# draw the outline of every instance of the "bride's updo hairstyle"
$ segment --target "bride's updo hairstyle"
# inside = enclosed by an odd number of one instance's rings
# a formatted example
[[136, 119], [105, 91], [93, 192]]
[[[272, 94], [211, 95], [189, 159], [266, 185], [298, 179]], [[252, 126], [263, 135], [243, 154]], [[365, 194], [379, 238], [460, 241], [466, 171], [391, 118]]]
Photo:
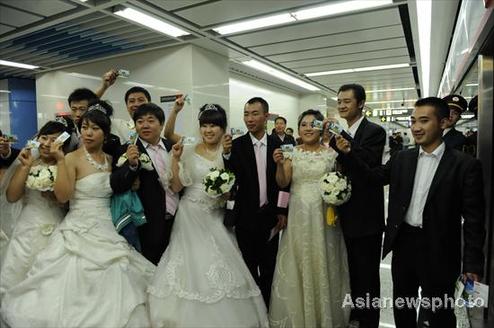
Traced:
[[[37, 134], [37, 138], [41, 137], [39, 136], [61, 133], [66, 132], [70, 134], [67, 121], [63, 118], [58, 116], [55, 120], [47, 122], [45, 125], [43, 125]], [[70, 136], [64, 143], [62, 147], [67, 147], [70, 143], [70, 138], [71, 140]]]
[[90, 122], [99, 126], [103, 131], [105, 138], [109, 136], [111, 129], [111, 121], [109, 117], [113, 114], [113, 110], [112, 106], [108, 103], [100, 100], [97, 100], [92, 102], [88, 105], [88, 109], [82, 116], [79, 122], [79, 131], [83, 122]]
[[316, 120], [322, 121], [324, 120], [324, 116], [323, 115], [319, 110], [309, 109], [308, 109], [301, 114], [298, 119], [298, 127], [300, 130], [301, 123], [305, 116], [312, 115], [314, 116]]
[[220, 127], [224, 131], [226, 130], [227, 122], [226, 113], [224, 109], [220, 105], [216, 104], [204, 104], [200, 109], [198, 118], [200, 127], [205, 124], [212, 124]]

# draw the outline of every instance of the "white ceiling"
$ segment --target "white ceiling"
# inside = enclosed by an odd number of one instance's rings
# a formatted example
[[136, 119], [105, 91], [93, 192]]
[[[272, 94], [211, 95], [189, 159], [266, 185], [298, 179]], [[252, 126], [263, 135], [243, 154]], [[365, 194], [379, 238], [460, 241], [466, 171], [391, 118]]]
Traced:
[[[136, 52], [176, 45], [191, 43], [228, 56], [232, 62], [232, 70], [272, 82], [300, 93], [307, 91], [239, 64], [240, 60], [248, 58], [256, 59], [320, 87], [324, 93], [331, 97], [342, 83], [360, 83], [368, 90], [399, 88], [414, 88], [414, 90], [373, 93], [368, 93], [368, 101], [416, 99], [418, 94], [415, 53], [409, 20], [401, 18], [408, 15], [408, 2], [404, 0], [394, 0], [393, 4], [381, 8], [240, 33], [222, 37], [211, 29], [225, 23], [240, 21], [338, 1], [304, 0], [130, 0], [91, 0], [84, 2], [77, 0], [0, 0], [0, 59], [20, 62], [41, 66], [39, 71], [51, 70], [131, 52]], [[188, 31], [192, 34], [181, 38], [171, 38], [122, 19], [112, 13], [116, 6], [128, 5], [150, 12]], [[313, 72], [402, 63], [409, 63], [411, 67], [357, 73], [330, 75], [307, 78], [304, 74]], [[26, 77], [33, 76], [31, 71], [0, 66], [0, 78], [9, 76]], [[384, 105], [368, 105], [372, 108], [382, 108]]]

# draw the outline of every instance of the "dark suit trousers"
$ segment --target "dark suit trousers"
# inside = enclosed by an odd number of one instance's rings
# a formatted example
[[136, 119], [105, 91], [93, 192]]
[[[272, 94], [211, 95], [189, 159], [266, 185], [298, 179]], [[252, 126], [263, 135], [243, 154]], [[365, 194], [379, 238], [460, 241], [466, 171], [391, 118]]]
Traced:
[[[244, 227], [237, 225], [235, 229], [238, 244], [245, 262], [250, 272], [260, 289], [264, 300], [267, 307], [269, 307], [271, 289], [276, 263], [276, 257], [278, 249], [279, 235], [274, 236], [270, 241], [268, 241], [270, 230], [260, 224], [255, 227], [244, 228]], [[269, 222], [267, 217], [262, 213], [251, 219], [259, 222]]]
[[161, 257], [169, 243], [174, 218], [168, 219], [160, 219], [149, 221], [138, 228], [140, 243], [143, 256], [151, 262], [156, 265], [160, 262]]
[[[381, 255], [382, 233], [356, 238], [345, 238], [346, 245], [347, 249], [352, 299], [354, 303], [356, 298], [370, 299], [371, 305], [373, 298], [380, 298], [380, 263]], [[350, 318], [359, 322], [361, 328], [378, 328], [379, 324], [380, 309], [371, 307], [362, 309], [356, 308], [352, 309]]]
[[[450, 297], [453, 301], [454, 293], [454, 281], [445, 281], [438, 283], [436, 281], [441, 281], [441, 277], [433, 277], [433, 274], [427, 270], [428, 266], [426, 243], [422, 229], [413, 227], [403, 222], [400, 228], [393, 247], [392, 268], [394, 308], [393, 308], [395, 323], [397, 328], [417, 328], [417, 309], [413, 306], [405, 306], [401, 309], [396, 306], [396, 299], [401, 298], [406, 301], [418, 298], [418, 288], [422, 288], [421, 294], [423, 299], [426, 298], [430, 304], [436, 300], [433, 299], [444, 301], [445, 297]], [[448, 304], [432, 312], [432, 308], [423, 303], [424, 307], [419, 308], [424, 321], [428, 321], [431, 328], [456, 328], [456, 320], [452, 304]], [[436, 282], [431, 281], [432, 276]]]

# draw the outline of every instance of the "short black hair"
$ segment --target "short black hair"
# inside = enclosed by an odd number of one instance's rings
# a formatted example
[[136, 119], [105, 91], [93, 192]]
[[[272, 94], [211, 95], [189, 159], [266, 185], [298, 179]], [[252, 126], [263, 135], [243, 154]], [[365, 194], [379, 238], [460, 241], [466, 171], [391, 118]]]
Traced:
[[128, 97], [133, 93], [143, 93], [149, 102], [151, 102], [151, 97], [149, 92], [145, 89], [142, 87], [136, 86], [127, 90], [127, 91], [125, 94], [125, 104], [127, 104]]
[[76, 89], [70, 94], [68, 98], [68, 103], [70, 107], [71, 102], [75, 101], [79, 101], [86, 100], [89, 102], [99, 99], [97, 95], [92, 91], [90, 89], [84, 88], [80, 88]]
[[140, 105], [134, 113], [133, 117], [134, 123], [140, 118], [145, 115], [152, 115], [156, 117], [160, 123], [160, 125], [163, 125], [165, 121], [165, 117], [163, 109], [157, 105], [153, 103], [148, 103]]
[[260, 103], [264, 113], [269, 113], [269, 106], [268, 102], [264, 99], [260, 97], [254, 97], [250, 99], [245, 103], [251, 105], [255, 103]]
[[276, 123], [276, 121], [280, 119], [283, 120], [285, 125], [287, 124], [287, 120], [283, 117], [282, 116], [278, 116], [278, 118], [277, 116], [274, 122]]
[[300, 128], [301, 123], [304, 117], [309, 115], [313, 115], [314, 116], [316, 120], [322, 121], [324, 120], [324, 116], [323, 115], [319, 110], [309, 109], [300, 114], [300, 115], [298, 119], [298, 128]]
[[[103, 131], [105, 138], [109, 137], [111, 130], [111, 124], [110, 115], [113, 111], [113, 108], [107, 103], [103, 101], [92, 102], [88, 107], [88, 110], [81, 116], [78, 127], [80, 131], [83, 123], [87, 123], [90, 122], [95, 124], [99, 126]], [[105, 112], [98, 109], [92, 109], [91, 106], [98, 104], [104, 108]], [[109, 106], [110, 110], [107, 109]]]
[[366, 100], [366, 93], [364, 87], [359, 84], [352, 83], [354, 84], [345, 84], [341, 86], [340, 87], [337, 93], [338, 94], [345, 91], [352, 90], [357, 101], [359, 103]]
[[447, 102], [444, 100], [440, 98], [436, 97], [426, 97], [428, 98], [424, 98], [417, 100], [414, 106], [417, 107], [426, 106], [430, 106], [434, 108], [435, 109], [435, 113], [438, 118], [439, 121], [450, 116], [450, 110]]
[[288, 127], [287, 126], [286, 131], [290, 130], [292, 133], [294, 132], [293, 129], [294, 128]]
[[[54, 121], [49, 121], [41, 127], [41, 128], [37, 134], [38, 137], [43, 135], [47, 135], [66, 132], [69, 133], [69, 129], [67, 125], [66, 127], [62, 122]], [[71, 138], [70, 137], [64, 142], [63, 147], [64, 147], [70, 144], [70, 140]]]
[[221, 106], [217, 104], [204, 104], [200, 109], [198, 118], [200, 127], [205, 124], [211, 124], [221, 127], [225, 132], [227, 124], [227, 119], [225, 110]]

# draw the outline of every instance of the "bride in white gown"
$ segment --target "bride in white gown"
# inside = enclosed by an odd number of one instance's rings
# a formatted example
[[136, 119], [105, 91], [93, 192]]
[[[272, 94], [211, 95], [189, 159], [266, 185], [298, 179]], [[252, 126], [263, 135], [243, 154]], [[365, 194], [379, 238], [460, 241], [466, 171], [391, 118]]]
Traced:
[[288, 222], [287, 227], [283, 232], [277, 257], [276, 268], [272, 288], [270, 310], [270, 328], [311, 327], [346, 328], [348, 323], [350, 308], [343, 307], [345, 296], [350, 294], [347, 255], [342, 231], [338, 220], [335, 226], [327, 225], [324, 214], [326, 209], [320, 194], [319, 181], [324, 174], [334, 170], [336, 153], [331, 152], [319, 143], [320, 132], [312, 127], [312, 122], [316, 119], [322, 121], [324, 117], [317, 111], [309, 110], [301, 114], [299, 121], [299, 134], [304, 144], [296, 147], [293, 153], [284, 160], [280, 149], [276, 150], [273, 156], [277, 164], [277, 181], [281, 188], [291, 183]]
[[[0, 245], [0, 298], [8, 289], [22, 281], [30, 268], [37, 253], [45, 248], [52, 232], [65, 215], [62, 205], [58, 202], [55, 194], [48, 190], [50, 184], [56, 181], [57, 145], [52, 146], [57, 137], [67, 129], [65, 121], [49, 121], [39, 131], [37, 140], [40, 144], [39, 149], [39, 158], [35, 158], [35, 154], [31, 152], [31, 149], [25, 148], [21, 151], [16, 162], [9, 168], [0, 187], [1, 197], [0, 203], [2, 210], [0, 217], [0, 233], [6, 241], [5, 245]], [[52, 182], [48, 179], [32, 179], [39, 172], [53, 172]], [[59, 152], [59, 156], [64, 157], [63, 152]], [[43, 186], [39, 182], [47, 182]]]
[[110, 197], [112, 193], [109, 182], [110, 169], [108, 156], [102, 152], [103, 138], [110, 132], [110, 122], [107, 116], [97, 109], [102, 107], [92, 105], [81, 119], [82, 123], [81, 131], [83, 146], [65, 157], [65, 161], [58, 168], [58, 174], [66, 179], [55, 185], [55, 192], [65, 196], [70, 202], [70, 211], [52, 235], [47, 246], [36, 258], [24, 281], [7, 291], [2, 302], [1, 312], [6, 323], [12, 328], [19, 327], [150, 327], [146, 304], [146, 289], [148, 281], [152, 276], [155, 267], [127, 244], [126, 240], [117, 233], [112, 223], [110, 209]]
[[203, 107], [199, 117], [200, 131], [204, 142], [182, 148], [181, 143], [174, 145], [172, 168], [174, 175], [170, 184], [176, 193], [186, 185], [185, 192], [180, 201], [169, 245], [161, 259], [151, 285], [148, 290], [152, 327], [268, 327], [266, 309], [260, 291], [245, 264], [236, 243], [223, 224], [224, 211], [219, 205], [221, 201], [211, 198], [205, 193], [202, 180], [211, 168], [224, 168], [220, 148], [220, 142], [226, 126], [226, 114], [219, 105], [209, 105]]

